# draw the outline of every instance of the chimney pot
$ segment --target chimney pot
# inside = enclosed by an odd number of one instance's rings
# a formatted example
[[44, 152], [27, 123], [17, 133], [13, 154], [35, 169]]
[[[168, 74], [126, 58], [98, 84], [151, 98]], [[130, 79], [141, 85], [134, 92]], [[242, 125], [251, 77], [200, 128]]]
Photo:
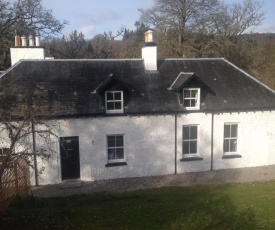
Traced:
[[36, 46], [40, 46], [40, 37], [41, 36], [37, 35], [35, 37], [35, 44]]
[[15, 35], [15, 47], [21, 46], [20, 45], [20, 36], [19, 35]]
[[34, 46], [34, 40], [32, 35], [29, 35], [29, 46]]
[[26, 47], [27, 45], [27, 40], [25, 36], [23, 35], [21, 38], [21, 43], [23, 47]]
[[153, 31], [151, 30], [149, 30], [145, 32], [145, 41], [146, 43], [150, 42], [154, 42], [153, 33]]

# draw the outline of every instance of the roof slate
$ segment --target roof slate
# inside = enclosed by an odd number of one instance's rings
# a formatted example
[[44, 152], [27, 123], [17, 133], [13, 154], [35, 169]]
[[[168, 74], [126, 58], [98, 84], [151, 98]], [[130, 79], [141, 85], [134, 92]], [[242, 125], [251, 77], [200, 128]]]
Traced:
[[[105, 115], [104, 98], [99, 94], [92, 93], [95, 89], [104, 84], [104, 88], [109, 83], [113, 76], [125, 85], [130, 86], [133, 90], [127, 92], [127, 99], [124, 110], [125, 114], [167, 113], [176, 112], [186, 112], [178, 99], [178, 93], [167, 89], [174, 84], [176, 88], [181, 84], [185, 83], [190, 80], [187, 84], [194, 85], [200, 85], [202, 88], [201, 107], [200, 111], [206, 112], [213, 111], [233, 111], [260, 110], [275, 109], [275, 95], [274, 91], [265, 86], [249, 75], [224, 59], [166, 59], [158, 61], [158, 72], [146, 72], [144, 68], [144, 62], [140, 59], [116, 60], [22, 60], [18, 64], [11, 68], [1, 75], [0, 84], [4, 84], [10, 83], [12, 87], [16, 87], [20, 99], [20, 103], [33, 103], [39, 101], [47, 105], [52, 114], [56, 116], [87, 115]], [[189, 79], [191, 76], [183, 75], [178, 74], [183, 73], [193, 73], [198, 77], [200, 81]], [[176, 81], [178, 75], [180, 78]]]

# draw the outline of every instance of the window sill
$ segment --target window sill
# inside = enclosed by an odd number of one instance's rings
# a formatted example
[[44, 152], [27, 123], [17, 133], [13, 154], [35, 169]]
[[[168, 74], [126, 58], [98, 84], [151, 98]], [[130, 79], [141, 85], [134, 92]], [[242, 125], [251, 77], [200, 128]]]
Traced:
[[192, 157], [184, 157], [181, 159], [180, 160], [181, 162], [190, 161], [198, 161], [203, 160], [203, 158], [198, 156], [194, 157], [196, 156]]
[[226, 154], [228, 155], [224, 155], [223, 154], [222, 159], [231, 159], [238, 158], [242, 158], [242, 155], [238, 154]]
[[198, 107], [184, 107], [184, 110], [187, 111], [193, 111], [200, 110], [200, 108]]
[[125, 162], [112, 162], [114, 163], [109, 163], [105, 164], [105, 167], [110, 167], [123, 166], [127, 165], [127, 163]]
[[111, 111], [109, 110], [105, 110], [106, 114], [123, 114], [124, 112], [124, 110], [115, 110]]

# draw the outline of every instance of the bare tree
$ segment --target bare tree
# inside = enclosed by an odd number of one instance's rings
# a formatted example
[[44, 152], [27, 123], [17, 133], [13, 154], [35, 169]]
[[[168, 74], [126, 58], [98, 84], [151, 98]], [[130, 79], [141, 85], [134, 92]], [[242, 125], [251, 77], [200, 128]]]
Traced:
[[20, 35], [32, 35], [38, 33], [44, 37], [55, 34], [59, 33], [67, 23], [65, 20], [61, 21], [55, 18], [53, 14], [52, 10], [45, 9], [42, 5], [41, 0], [17, 0], [13, 2], [6, 0], [0, 0], [0, 49], [1, 47], [0, 56], [0, 69], [4, 69], [8, 67], [9, 63], [8, 57], [9, 49], [14, 38], [15, 29]]
[[24, 160], [29, 165], [34, 168], [35, 173], [37, 178], [39, 172], [36, 166], [36, 157], [40, 157], [48, 159], [52, 157], [56, 150], [52, 148], [52, 144], [56, 137], [56, 134], [54, 125], [54, 121], [48, 121], [51, 117], [50, 112], [45, 101], [45, 93], [42, 88], [37, 87], [35, 90], [35, 94], [31, 101], [23, 95], [28, 95], [23, 87], [16, 87], [16, 78], [9, 76], [8, 80], [2, 76], [0, 83], [0, 185], [4, 171], [10, 164], [19, 160]]
[[156, 29], [165, 33], [171, 29], [177, 32], [178, 36], [178, 40], [181, 45], [186, 38], [186, 32], [187, 28], [191, 28], [199, 22], [203, 22], [206, 18], [205, 16], [213, 13], [219, 6], [219, 0], [155, 0], [155, 5], [150, 9], [145, 10], [140, 8], [141, 16], [140, 21], [147, 25], [152, 26]]

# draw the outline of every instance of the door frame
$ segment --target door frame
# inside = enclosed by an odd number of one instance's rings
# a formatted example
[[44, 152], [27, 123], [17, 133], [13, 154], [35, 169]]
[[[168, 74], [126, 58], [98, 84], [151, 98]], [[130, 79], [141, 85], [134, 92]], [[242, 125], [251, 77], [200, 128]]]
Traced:
[[[61, 181], [68, 180], [80, 179], [80, 159], [79, 142], [79, 136], [66, 136], [64, 137], [59, 137], [59, 141], [60, 161], [60, 179]], [[66, 178], [67, 174], [64, 179], [64, 171], [63, 173], [64, 168], [63, 168], [65, 163], [64, 162], [62, 159], [62, 158], [63, 153], [61, 152], [65, 150], [63, 149], [62, 148], [62, 142], [66, 141], [70, 141], [68, 140], [73, 141], [77, 141], [77, 154], [75, 154], [79, 156], [76, 156], [77, 160], [75, 163], [77, 168], [76, 169], [76, 173], [75, 178]], [[70, 163], [73, 164], [73, 162]], [[63, 161], [63, 163], [61, 162]], [[70, 177], [69, 175], [68, 177]]]

